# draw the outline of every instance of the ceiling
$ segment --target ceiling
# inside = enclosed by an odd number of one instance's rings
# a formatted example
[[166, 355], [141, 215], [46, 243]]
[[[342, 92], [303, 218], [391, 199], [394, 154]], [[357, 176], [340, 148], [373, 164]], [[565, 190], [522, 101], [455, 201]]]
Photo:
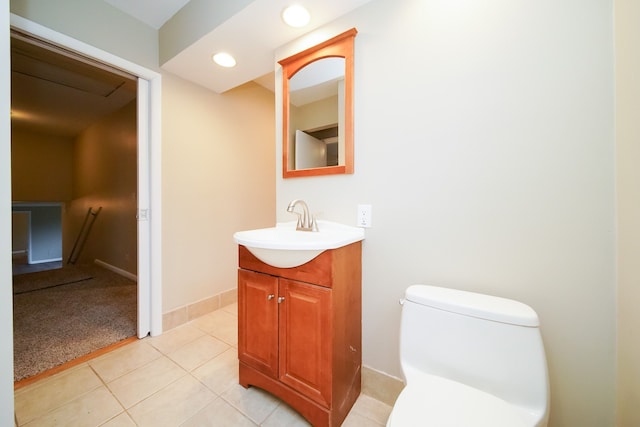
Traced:
[[103, 0], [106, 2], [152, 27], [158, 29], [172, 17], [184, 6], [190, 1], [188, 0], [134, 0]]
[[[250, 0], [246, 7], [220, 19], [212, 19], [212, 28], [204, 35], [180, 51], [160, 67], [220, 94], [252, 80], [272, 90], [274, 85], [275, 50], [371, 0], [299, 0], [311, 13], [311, 22], [301, 30], [286, 26], [280, 17], [283, 7], [290, 5], [290, 0]], [[49, 52], [50, 46], [31, 45], [12, 36], [12, 126], [20, 126], [27, 123], [41, 131], [70, 136], [77, 134], [99, 118], [135, 99], [136, 83], [130, 77], [101, 65], [95, 70], [84, 61], [65, 51], [60, 55]], [[187, 5], [190, 0], [103, 0], [113, 6], [158, 30]], [[222, 50], [230, 53], [237, 59], [237, 65], [230, 69], [221, 68], [211, 61], [212, 54]], [[186, 7], [184, 13], [190, 12]]]
[[137, 81], [134, 77], [53, 46], [12, 31], [11, 38], [11, 124], [14, 129], [24, 128], [40, 133], [71, 137], [76, 135], [100, 118], [120, 109], [135, 99], [137, 92]]
[[[281, 18], [281, 14], [285, 7], [291, 4], [291, 0], [253, 0], [245, 7], [184, 49], [162, 65], [162, 68], [216, 92], [221, 93], [274, 71], [276, 50], [309, 32], [369, 2], [371, 0], [298, 0], [297, 3], [306, 7], [312, 16], [308, 25], [302, 28], [293, 28], [286, 25]], [[233, 55], [237, 61], [237, 65], [231, 69], [223, 69], [212, 62], [211, 55], [219, 51], [225, 51]], [[327, 34], [327, 39], [337, 34]]]

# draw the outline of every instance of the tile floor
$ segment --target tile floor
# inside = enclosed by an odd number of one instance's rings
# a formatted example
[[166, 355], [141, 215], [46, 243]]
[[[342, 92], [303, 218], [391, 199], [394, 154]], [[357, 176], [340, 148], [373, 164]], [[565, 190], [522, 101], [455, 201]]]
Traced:
[[[237, 304], [232, 304], [167, 332], [160, 336], [137, 341], [70, 369], [17, 390], [15, 394], [15, 409], [18, 426], [97, 426], [114, 427], [137, 426], [169, 427], [236, 426], [308, 426], [304, 419], [280, 400], [257, 388], [244, 389], [238, 382], [237, 339]], [[378, 427], [384, 425], [392, 407], [362, 394], [343, 424], [346, 427]]]

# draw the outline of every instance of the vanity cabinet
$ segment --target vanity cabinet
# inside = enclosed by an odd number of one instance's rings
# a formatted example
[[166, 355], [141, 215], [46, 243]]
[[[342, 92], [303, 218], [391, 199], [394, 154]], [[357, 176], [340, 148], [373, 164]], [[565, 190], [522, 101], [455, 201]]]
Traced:
[[326, 251], [307, 263], [293, 268], [277, 268], [261, 262], [245, 246], [239, 245], [238, 298], [238, 331], [239, 381], [244, 387], [257, 386], [275, 395], [287, 403], [315, 426], [337, 426], [341, 424], [359, 395], [361, 386], [361, 241], [339, 248]]

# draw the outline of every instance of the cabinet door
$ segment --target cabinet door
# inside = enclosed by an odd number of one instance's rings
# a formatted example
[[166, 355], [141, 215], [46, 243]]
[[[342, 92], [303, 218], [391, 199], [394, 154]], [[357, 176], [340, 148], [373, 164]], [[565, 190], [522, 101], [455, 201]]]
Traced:
[[278, 278], [264, 274], [243, 270], [238, 270], [238, 309], [239, 323], [238, 354], [239, 360], [272, 377], [277, 377], [278, 363]]
[[328, 408], [331, 401], [331, 367], [332, 341], [331, 290], [326, 288], [280, 278], [280, 296], [285, 297], [280, 304], [280, 381], [286, 384]]

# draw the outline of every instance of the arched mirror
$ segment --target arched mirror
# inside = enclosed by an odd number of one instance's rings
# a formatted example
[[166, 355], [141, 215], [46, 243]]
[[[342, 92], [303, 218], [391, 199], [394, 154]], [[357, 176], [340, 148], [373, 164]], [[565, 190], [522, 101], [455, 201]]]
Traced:
[[354, 41], [357, 30], [353, 28], [333, 38], [280, 61], [283, 71], [283, 135], [283, 178], [353, 173], [354, 168], [353, 131], [353, 63]]

